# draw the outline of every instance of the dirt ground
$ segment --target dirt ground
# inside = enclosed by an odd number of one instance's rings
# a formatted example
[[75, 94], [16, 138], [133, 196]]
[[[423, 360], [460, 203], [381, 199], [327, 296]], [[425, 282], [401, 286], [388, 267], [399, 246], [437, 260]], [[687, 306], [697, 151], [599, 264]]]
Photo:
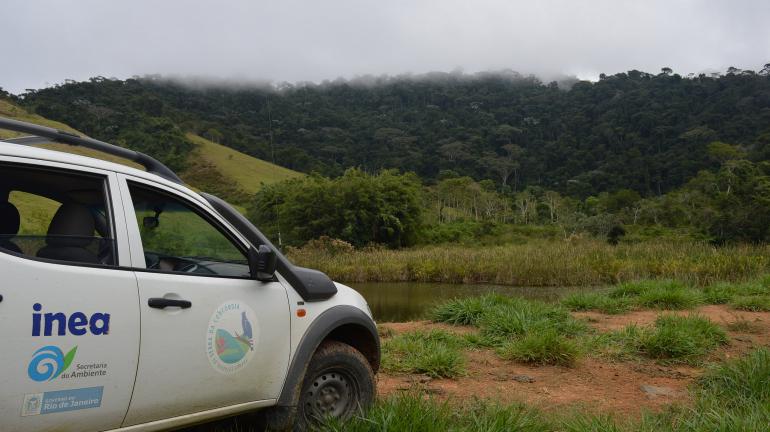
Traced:
[[[648, 360], [615, 362], [586, 356], [573, 367], [549, 366], [530, 366], [500, 359], [492, 350], [468, 350], [467, 355], [468, 375], [457, 379], [433, 379], [418, 375], [395, 375], [379, 373], [378, 390], [381, 397], [403, 391], [420, 389], [439, 398], [461, 403], [475, 399], [489, 399], [503, 403], [522, 402], [547, 410], [563, 409], [571, 406], [634, 417], [646, 410], [656, 411], [673, 402], [689, 403], [688, 386], [703, 373], [703, 368], [679, 365], [665, 365]], [[725, 329], [730, 337], [730, 344], [712, 353], [710, 360], [715, 361], [739, 356], [757, 345], [770, 346], [770, 313], [737, 311], [725, 306], [703, 306], [693, 311], [671, 312], [681, 314], [697, 313], [723, 326], [738, 320], [753, 322], [757, 331], [750, 333], [735, 332]], [[661, 311], [637, 311], [621, 315], [607, 315], [591, 312], [573, 313], [577, 317], [585, 320], [598, 331], [617, 330], [629, 324], [650, 325]], [[380, 324], [394, 334], [419, 329], [440, 329], [460, 333], [476, 331], [471, 327], [459, 327], [420, 321], [416, 322]]]

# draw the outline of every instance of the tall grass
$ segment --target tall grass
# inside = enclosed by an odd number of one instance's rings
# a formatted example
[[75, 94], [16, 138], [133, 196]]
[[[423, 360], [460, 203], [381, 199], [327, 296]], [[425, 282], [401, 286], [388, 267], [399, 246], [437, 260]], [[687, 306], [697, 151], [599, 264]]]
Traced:
[[320, 430], [346, 432], [433, 432], [462, 431], [507, 432], [511, 431], [522, 432], [544, 432], [553, 430], [552, 426], [544, 420], [538, 411], [519, 404], [505, 406], [486, 402], [476, 402], [459, 410], [448, 403], [426, 398], [419, 394], [406, 393], [387, 398], [378, 403], [364, 416], [356, 417], [345, 423], [333, 421], [323, 426]]
[[536, 240], [523, 244], [483, 247], [472, 247], [457, 245], [447, 245], [398, 250], [369, 248], [343, 254], [330, 254], [322, 249], [292, 249], [288, 256], [298, 264], [322, 270], [337, 280], [355, 282], [378, 281], [406, 281], [464, 283], [485, 283], [526, 286], [592, 286], [644, 279], [668, 278], [695, 285], [704, 286], [719, 281], [744, 281], [766, 273], [770, 270], [770, 245], [742, 245], [719, 247], [697, 242], [647, 242], [612, 246], [597, 240], [583, 240], [572, 242], [557, 240]]
[[698, 431], [767, 431], [770, 427], [770, 351], [764, 347], [755, 350], [743, 357], [714, 367], [699, 380], [695, 393], [696, 402], [693, 407], [668, 420], [668, 424], [673, 425], [670, 430], [693, 432]]
[[623, 313], [633, 308], [647, 308], [676, 310], [689, 309], [703, 303], [706, 296], [701, 289], [690, 288], [681, 282], [670, 280], [643, 280], [619, 284], [607, 293], [578, 293], [570, 295], [563, 299], [561, 303], [573, 311], [596, 310], [610, 314]]

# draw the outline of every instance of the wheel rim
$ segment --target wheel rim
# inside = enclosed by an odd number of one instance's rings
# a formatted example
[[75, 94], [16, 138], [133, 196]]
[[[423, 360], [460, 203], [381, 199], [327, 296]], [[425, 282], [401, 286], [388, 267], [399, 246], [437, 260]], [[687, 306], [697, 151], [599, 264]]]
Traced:
[[328, 369], [318, 374], [311, 383], [307, 391], [306, 413], [308, 417], [316, 420], [326, 418], [345, 419], [353, 413], [358, 403], [359, 389], [356, 381], [350, 374], [343, 370], [337, 369]]

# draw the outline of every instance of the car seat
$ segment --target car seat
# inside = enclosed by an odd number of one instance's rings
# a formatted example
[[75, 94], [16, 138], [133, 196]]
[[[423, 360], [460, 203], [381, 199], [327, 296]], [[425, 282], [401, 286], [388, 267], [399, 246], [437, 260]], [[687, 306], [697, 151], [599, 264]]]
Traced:
[[17, 236], [20, 225], [20, 215], [16, 207], [12, 204], [8, 202], [0, 202], [0, 247], [9, 251], [17, 253], [23, 253], [19, 246], [14, 243], [11, 239], [11, 237]]
[[86, 206], [77, 204], [65, 203], [58, 210], [51, 221], [46, 238], [46, 245], [36, 254], [40, 258], [96, 264], [101, 262], [95, 253], [86, 248], [94, 242], [95, 222], [93, 216]]

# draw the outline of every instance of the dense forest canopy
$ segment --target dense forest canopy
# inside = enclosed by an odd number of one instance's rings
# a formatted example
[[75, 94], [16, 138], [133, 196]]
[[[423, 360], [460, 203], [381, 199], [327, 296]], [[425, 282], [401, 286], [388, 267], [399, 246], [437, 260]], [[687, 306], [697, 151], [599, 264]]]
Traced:
[[297, 83], [268, 87], [197, 84], [154, 77], [121, 80], [98, 77], [86, 82], [71, 82], [10, 97], [36, 113], [68, 124], [92, 136], [147, 151], [178, 169], [184, 168], [190, 145], [183, 134], [190, 131], [222, 144], [293, 169], [336, 177], [352, 166], [370, 172], [391, 168], [414, 172], [430, 183], [446, 177], [468, 176], [477, 181], [492, 179], [498, 190], [516, 192], [534, 186], [581, 199], [607, 191], [630, 190], [644, 197], [657, 196], [685, 185], [702, 170], [717, 170], [722, 164], [719, 154], [707, 150], [714, 141], [728, 142], [756, 163], [770, 158], [770, 64], [759, 72], [730, 69], [724, 74], [682, 77], [665, 67], [659, 75], [636, 71], [602, 76], [598, 82], [544, 83], [512, 72], [475, 74], [441, 73], [412, 77], [341, 80], [321, 84]]

